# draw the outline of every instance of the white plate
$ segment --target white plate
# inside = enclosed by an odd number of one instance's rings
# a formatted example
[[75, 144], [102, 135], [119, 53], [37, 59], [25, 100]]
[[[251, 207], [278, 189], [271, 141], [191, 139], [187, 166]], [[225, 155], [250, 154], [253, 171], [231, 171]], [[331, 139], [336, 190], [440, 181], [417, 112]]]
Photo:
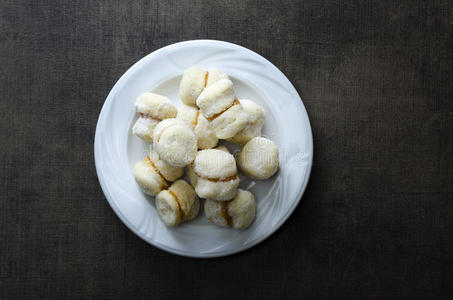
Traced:
[[[271, 63], [255, 52], [234, 44], [211, 40], [196, 40], [173, 44], [153, 52], [136, 63], [118, 80], [105, 101], [98, 120], [95, 137], [95, 161], [98, 177], [106, 198], [117, 215], [135, 234], [156, 247], [175, 254], [193, 257], [215, 257], [229, 255], [249, 248], [265, 239], [278, 229], [291, 214], [299, 202], [307, 184], [312, 164], [313, 148], [312, 135], [308, 116], [298, 93], [283, 73]], [[198, 65], [208, 69], [216, 66], [231, 76], [238, 99], [247, 98], [254, 100], [265, 108], [267, 113], [263, 134], [276, 142], [280, 153], [280, 171], [270, 179], [263, 181], [255, 181], [241, 176], [241, 188], [251, 190], [255, 196], [257, 204], [257, 216], [251, 227], [243, 231], [227, 228], [216, 227], [207, 221], [202, 210], [197, 218], [176, 228], [166, 227], [160, 220], [156, 212], [153, 198], [143, 194], [134, 180], [132, 170], [135, 163], [143, 159], [148, 148], [147, 144], [131, 134], [131, 128], [135, 120], [134, 102], [139, 95], [149, 90], [169, 97], [177, 106], [181, 105], [178, 94], [180, 76], [186, 68], [193, 65]]]

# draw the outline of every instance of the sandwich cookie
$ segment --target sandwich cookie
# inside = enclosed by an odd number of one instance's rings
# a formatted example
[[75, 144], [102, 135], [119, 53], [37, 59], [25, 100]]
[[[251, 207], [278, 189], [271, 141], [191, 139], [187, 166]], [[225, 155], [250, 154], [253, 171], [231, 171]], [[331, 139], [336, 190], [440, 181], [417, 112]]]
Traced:
[[198, 215], [200, 207], [200, 202], [193, 188], [185, 180], [177, 180], [170, 186], [168, 190], [162, 190], [156, 197], [156, 205], [157, 211], [162, 221], [168, 226], [177, 226], [182, 222], [188, 221], [193, 219]]
[[215, 134], [210, 124], [204, 116], [200, 112], [195, 106], [183, 105], [179, 108], [176, 118], [177, 119], [182, 121], [192, 129], [194, 133], [197, 137], [198, 143], [198, 149], [209, 149], [214, 147], [218, 144], [218, 139]]
[[[196, 186], [196, 183], [198, 179], [198, 176], [194, 173], [193, 168], [193, 164], [187, 166], [187, 174], [189, 178], [189, 180], [194, 187]], [[214, 148], [212, 149], [223, 151], [229, 154], [231, 154], [231, 153], [228, 148], [224, 145], [221, 145]]]
[[199, 197], [219, 201], [227, 201], [231, 199], [236, 195], [239, 184], [239, 178], [237, 175], [237, 170], [235, 161], [233, 156], [224, 150], [210, 149], [199, 151], [193, 163], [187, 167], [187, 172], [191, 183]]
[[185, 70], [183, 74], [180, 82], [179, 91], [180, 97], [183, 103], [187, 105], [195, 105], [198, 97], [205, 88], [210, 85], [222, 79], [229, 79], [228, 75], [218, 69], [214, 69], [207, 71], [199, 67], [194, 66]]
[[[196, 187], [198, 181], [198, 177], [195, 173], [193, 169], [193, 164], [191, 164], [187, 166], [187, 174], [189, 178], [189, 182], [191, 183], [193, 187]], [[223, 151], [227, 153], [231, 154], [231, 153], [228, 148], [224, 145], [221, 145], [214, 148], [212, 149]]]
[[183, 167], [191, 163], [194, 159], [197, 153], [197, 138], [190, 128], [182, 121], [175, 119], [167, 119], [162, 121], [156, 126], [154, 130], [153, 147], [159, 155], [160, 158], [175, 167]]
[[247, 123], [244, 129], [243, 129], [234, 136], [228, 140], [238, 144], [246, 144], [249, 140], [253, 138], [261, 135], [261, 130], [264, 124], [264, 120], [266, 115], [265, 109], [251, 100], [243, 99], [238, 102], [240, 102], [244, 110], [248, 115]]
[[242, 106], [235, 96], [233, 89], [233, 84], [231, 80], [227, 79], [221, 79], [206, 87], [196, 100], [196, 103], [204, 117], [209, 121], [216, 135], [220, 139], [225, 139], [233, 137], [247, 125], [248, 114], [244, 111]]
[[152, 142], [153, 138], [153, 131], [156, 125], [162, 120], [175, 117], [177, 113], [177, 109], [168, 98], [154, 93], [147, 92], [139, 96], [135, 103], [136, 111], [139, 116], [132, 129], [133, 134], [145, 141]]
[[239, 189], [235, 197], [230, 201], [222, 202], [210, 200], [206, 200], [204, 207], [205, 214], [210, 222], [218, 226], [225, 227], [232, 227], [236, 229], [244, 229], [250, 226], [254, 219], [256, 214], [256, 205], [254, 196], [251, 192]]
[[237, 164], [239, 169], [246, 175], [252, 178], [261, 180], [269, 178], [276, 173], [279, 168], [279, 162], [278, 149], [275, 143], [272, 141], [263, 137], [255, 137], [250, 140], [242, 149], [237, 157]]
[[153, 196], [157, 195], [160, 191], [168, 186], [167, 181], [173, 181], [180, 177], [184, 174], [184, 169], [175, 167], [160, 159], [159, 155], [153, 149], [146, 158], [142, 161], [137, 163], [134, 167], [133, 173], [136, 181], [139, 185], [143, 192], [149, 195]]

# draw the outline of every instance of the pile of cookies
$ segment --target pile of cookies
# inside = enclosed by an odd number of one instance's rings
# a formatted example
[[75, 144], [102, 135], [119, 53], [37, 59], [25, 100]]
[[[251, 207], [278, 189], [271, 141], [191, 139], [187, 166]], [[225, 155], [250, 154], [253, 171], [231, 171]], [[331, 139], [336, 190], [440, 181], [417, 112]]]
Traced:
[[[145, 93], [137, 98], [135, 105], [138, 118], [132, 129], [133, 133], [144, 141], [152, 143], [148, 154], [143, 161], [137, 163], [134, 168], [134, 178], [144, 193], [155, 197], [157, 211], [162, 221], [169, 226], [177, 226], [181, 223], [194, 219], [200, 212], [200, 197], [205, 199], [204, 208], [205, 214], [209, 221], [218, 226], [245, 229], [254, 221], [256, 210], [255, 198], [251, 192], [239, 188], [238, 169], [246, 175], [254, 179], [263, 180], [269, 178], [277, 172], [279, 167], [278, 149], [273, 141], [260, 136], [266, 114], [264, 108], [249, 99], [237, 99], [233, 89], [233, 83], [227, 74], [216, 69], [208, 71], [198, 67], [190, 67], [184, 73], [180, 83], [179, 92], [183, 105], [178, 110], [167, 97], [153, 93]], [[243, 146], [236, 159], [225, 146], [216, 146], [221, 139], [230, 141]], [[184, 174], [185, 168], [190, 184], [181, 178]]]

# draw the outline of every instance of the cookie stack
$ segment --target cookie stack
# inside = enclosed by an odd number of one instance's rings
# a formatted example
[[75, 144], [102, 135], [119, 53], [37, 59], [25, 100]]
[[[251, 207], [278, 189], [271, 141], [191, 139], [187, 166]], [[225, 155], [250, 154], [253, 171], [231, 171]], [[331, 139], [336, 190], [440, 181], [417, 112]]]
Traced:
[[[200, 212], [200, 198], [205, 199], [204, 207], [205, 215], [210, 222], [218, 226], [245, 229], [253, 222], [256, 212], [255, 198], [251, 192], [239, 189], [240, 181], [238, 174], [238, 169], [244, 174], [256, 180], [267, 180], [279, 170], [278, 148], [274, 142], [261, 136], [261, 132], [266, 114], [264, 108], [249, 99], [238, 99], [233, 89], [233, 83], [227, 74], [217, 69], [207, 70], [197, 67], [191, 67], [186, 70], [181, 79], [179, 90], [181, 100], [184, 104], [178, 110], [167, 97], [153, 93], [145, 93], [137, 99], [135, 105], [138, 118], [132, 129], [133, 133], [144, 141], [152, 143], [149, 153], [143, 161], [137, 163], [134, 168], [134, 174], [136, 181], [144, 193], [156, 197], [156, 209], [162, 221], [169, 226], [177, 226], [183, 222], [193, 220]], [[227, 140], [243, 146], [236, 159], [225, 146], [216, 147], [220, 140]], [[181, 178], [184, 174], [185, 168], [190, 184]]]

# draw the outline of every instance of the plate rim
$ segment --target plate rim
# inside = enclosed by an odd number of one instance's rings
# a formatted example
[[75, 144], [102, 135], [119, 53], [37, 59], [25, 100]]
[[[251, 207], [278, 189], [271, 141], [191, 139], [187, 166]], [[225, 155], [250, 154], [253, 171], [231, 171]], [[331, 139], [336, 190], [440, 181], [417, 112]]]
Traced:
[[[212, 39], [198, 39], [194, 40], [189, 40], [173, 43], [155, 50], [140, 59], [127, 69], [115, 83], [106, 98], [101, 108], [96, 125], [94, 140], [94, 159], [97, 177], [103, 193], [110, 206], [122, 223], [137, 236], [149, 244], [157, 248], [166, 252], [185, 257], [196, 258], [212, 258], [228, 256], [247, 250], [259, 244], [280, 229], [293, 213], [301, 201], [302, 197], [305, 192], [311, 176], [311, 172], [313, 161], [313, 136], [309, 116], [302, 99], [294, 86], [284, 73], [271, 62], [258, 53], [243, 46], [224, 41]], [[113, 96], [121, 85], [120, 83], [130, 76], [136, 67], [152, 57], [157, 55], [161, 52], [184, 45], [191, 44], [199, 44], [207, 43], [239, 48], [244, 51], [259, 58], [280, 74], [287, 83], [291, 89], [295, 90], [295, 95], [299, 97], [303, 115], [304, 122], [307, 127], [307, 139], [309, 144], [307, 146], [307, 170], [306, 177], [294, 203], [277, 223], [272, 230], [247, 245], [226, 252], [202, 253], [191, 253], [181, 252], [176, 249], [159, 244], [152, 241], [134, 228], [111, 199], [103, 175], [101, 168], [98, 163], [100, 136], [99, 129], [106, 112], [106, 105], [111, 102]]]

